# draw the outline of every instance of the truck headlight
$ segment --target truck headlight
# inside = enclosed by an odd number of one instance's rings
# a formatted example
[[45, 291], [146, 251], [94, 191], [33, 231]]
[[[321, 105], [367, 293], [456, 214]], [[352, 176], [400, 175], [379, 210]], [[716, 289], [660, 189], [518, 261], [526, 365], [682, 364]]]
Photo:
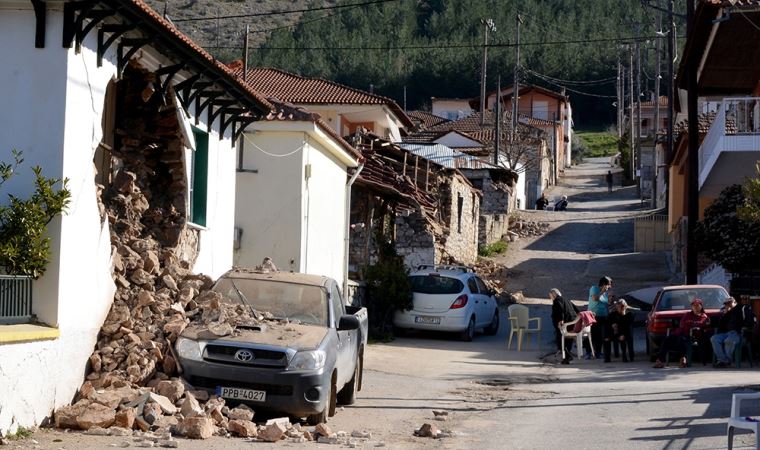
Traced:
[[203, 361], [202, 354], [202, 350], [199, 342], [191, 339], [182, 338], [178, 338], [176, 344], [176, 348], [178, 356], [182, 358], [191, 360], [196, 361]]
[[297, 352], [291, 361], [288, 367], [288, 370], [317, 370], [324, 367], [326, 360], [326, 353], [321, 350], [316, 350], [314, 351], [303, 351]]

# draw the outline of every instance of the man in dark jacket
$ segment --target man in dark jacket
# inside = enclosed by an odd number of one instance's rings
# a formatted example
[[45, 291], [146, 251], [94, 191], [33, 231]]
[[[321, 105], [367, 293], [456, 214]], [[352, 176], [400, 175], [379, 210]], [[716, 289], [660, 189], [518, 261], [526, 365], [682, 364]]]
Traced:
[[[561, 331], [561, 326], [565, 323], [575, 320], [579, 311], [576, 305], [562, 297], [561, 293], [558, 289], [554, 288], [550, 291], [549, 296], [552, 301], [552, 323], [555, 329], [555, 339], [558, 350], [562, 350], [563, 341]], [[568, 340], [564, 343], [565, 349], [565, 359], [562, 360], [562, 364], [569, 364], [571, 357], [570, 349], [572, 346], [572, 340]]]
[[754, 326], [755, 320], [755, 316], [749, 305], [738, 305], [733, 297], [728, 297], [724, 303], [716, 332], [710, 339], [717, 362], [715, 363], [719, 367], [726, 367], [730, 365], [732, 356], [736, 346], [740, 343], [743, 329], [747, 329], [751, 330]]

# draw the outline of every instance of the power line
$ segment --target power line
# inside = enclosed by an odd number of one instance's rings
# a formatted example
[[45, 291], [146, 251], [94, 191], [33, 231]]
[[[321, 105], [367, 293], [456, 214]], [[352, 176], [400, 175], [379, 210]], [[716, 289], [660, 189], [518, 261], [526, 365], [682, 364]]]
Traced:
[[211, 20], [222, 19], [245, 18], [256, 17], [292, 14], [327, 10], [341, 9], [380, 4], [400, 1], [398, 0], [373, 0], [367, 2], [330, 6], [277, 11], [272, 11], [261, 13], [255, 13], [228, 15], [211, 17], [197, 17], [181, 19], [173, 19], [172, 22], [185, 22]]
[[603, 98], [616, 99], [618, 96], [608, 95], [604, 95], [585, 92], [570, 88], [562, 84], [553, 81], [537, 74], [530, 72], [535, 77], [553, 85], [559, 87], [563, 88], [568, 91], [581, 95], [592, 97]]
[[604, 84], [616, 81], [617, 77], [612, 77], [603, 79], [591, 80], [577, 81], [570, 80], [566, 80], [554, 77], [539, 73], [527, 68], [524, 68], [526, 71], [541, 77], [544, 77], [560, 83], [566, 84], [587, 85], [600, 84]]
[[[333, 47], [324, 46], [320, 47], [262, 47], [258, 49], [260, 50], [312, 51], [347, 50], [355, 51], [378, 50], [386, 51], [391, 50], [413, 50], [417, 49], [421, 50], [436, 49], [453, 49], [482, 48], [483, 44], [450, 44], [416, 45], [396, 46], [392, 45], [386, 46], [355, 46]], [[630, 43], [646, 39], [642, 37], [616, 37], [614, 38], [586, 39], [580, 40], [537, 42], [520, 43], [521, 46], [553, 46], [594, 43], [611, 42]], [[486, 47], [493, 48], [511, 48], [517, 45], [513, 43], [491, 43]], [[243, 48], [239, 45], [237, 46], [228, 46], [208, 47], [206, 48], [236, 49]]]

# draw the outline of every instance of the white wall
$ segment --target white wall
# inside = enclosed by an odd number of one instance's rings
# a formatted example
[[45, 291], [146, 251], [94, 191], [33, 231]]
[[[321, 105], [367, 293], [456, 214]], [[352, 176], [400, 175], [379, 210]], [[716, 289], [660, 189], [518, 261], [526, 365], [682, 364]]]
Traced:
[[451, 132], [442, 136], [433, 142], [447, 146], [451, 148], [472, 147], [479, 147], [484, 145], [472, 139], [470, 139], [456, 132]]
[[468, 116], [473, 113], [473, 109], [470, 107], [468, 99], [440, 99], [432, 98], [432, 114], [449, 120]]
[[62, 31], [62, 13], [49, 9], [47, 17], [47, 46], [42, 49], [34, 49], [34, 13], [30, 10], [0, 10], [0, 55], [4, 62], [0, 75], [0, 81], [4, 87], [4, 104], [0, 112], [0, 150], [4, 160], [13, 146], [23, 151], [26, 161], [18, 179], [9, 187], [12, 192], [26, 196], [32, 189], [29, 166], [39, 164], [47, 177], [67, 177], [72, 195], [68, 213], [52, 222], [48, 232], [52, 239], [52, 260], [47, 272], [34, 286], [34, 311], [42, 321], [60, 327], [60, 338], [55, 340], [0, 345], [0, 433], [12, 431], [19, 425], [29, 427], [39, 424], [55, 408], [70, 402], [83, 379], [86, 362], [113, 296], [114, 287], [110, 272], [110, 242], [107, 222], [101, 223], [95, 198], [93, 154], [101, 132], [100, 116], [103, 106], [105, 87], [115, 69], [109, 57], [100, 70], [95, 67], [95, 32], [89, 36], [79, 55], [60, 46]]
[[526, 205], [526, 173], [518, 168], [518, 179], [514, 187], [515, 206], [517, 207], [519, 201], [519, 209], [525, 210], [526, 209], [532, 209], [533, 205]]
[[[301, 227], [303, 164], [302, 149], [306, 137], [304, 132], [246, 131], [244, 135], [244, 149], [243, 169], [256, 169], [259, 173], [237, 172], [237, 183], [235, 227], [243, 229], [240, 249], [235, 252], [235, 265], [249, 267], [261, 264], [264, 257], [269, 256], [280, 270], [300, 271], [301, 267]], [[248, 130], [256, 127], [254, 123]]]
[[306, 180], [304, 186], [304, 212], [305, 250], [302, 268], [302, 272], [333, 277], [341, 287], [345, 276], [344, 259], [346, 223], [345, 196], [347, 173], [346, 165], [340, 162], [319, 143], [313, 139], [308, 139], [309, 145], [303, 154], [304, 164], [311, 164], [311, 177]]

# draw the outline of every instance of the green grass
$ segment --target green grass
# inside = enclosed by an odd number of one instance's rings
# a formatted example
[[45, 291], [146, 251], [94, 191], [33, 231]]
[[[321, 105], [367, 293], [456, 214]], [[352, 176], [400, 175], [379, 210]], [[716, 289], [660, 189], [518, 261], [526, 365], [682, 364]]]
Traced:
[[479, 252], [478, 250], [479, 255], [485, 257], [489, 257], [495, 254], [499, 254], [505, 252], [508, 247], [508, 243], [504, 241], [497, 241], [497, 242], [484, 246], [479, 247]]
[[582, 152], [584, 157], [600, 157], [611, 156], [617, 153], [618, 143], [617, 136], [608, 132], [577, 131], [575, 134], [578, 138], [583, 148]]
[[11, 435], [6, 436], [8, 440], [22, 440], [30, 438], [33, 434], [33, 431], [24, 427], [20, 426], [14, 434], [9, 434]]

